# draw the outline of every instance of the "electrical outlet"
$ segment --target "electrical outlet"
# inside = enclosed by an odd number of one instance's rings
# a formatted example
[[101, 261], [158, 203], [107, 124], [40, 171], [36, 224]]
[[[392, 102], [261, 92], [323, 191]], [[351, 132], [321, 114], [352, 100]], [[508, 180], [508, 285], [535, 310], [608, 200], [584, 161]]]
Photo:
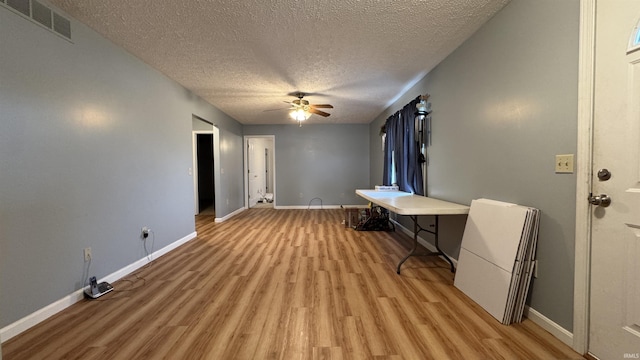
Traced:
[[141, 236], [146, 239], [148, 237], [151, 230], [149, 227], [145, 226], [141, 228]]
[[84, 261], [87, 262], [91, 260], [92, 258], [92, 252], [91, 247], [87, 247], [89, 248], [84, 248]]

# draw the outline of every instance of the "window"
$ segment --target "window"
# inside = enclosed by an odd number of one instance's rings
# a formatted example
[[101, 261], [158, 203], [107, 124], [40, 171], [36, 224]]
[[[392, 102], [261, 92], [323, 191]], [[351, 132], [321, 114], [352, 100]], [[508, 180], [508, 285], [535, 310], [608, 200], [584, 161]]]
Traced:
[[384, 152], [383, 185], [392, 185], [397, 184], [399, 190], [414, 193], [420, 195], [424, 195], [422, 163], [425, 162], [421, 152], [422, 144], [422, 139], [418, 140], [416, 136], [416, 106], [420, 101], [421, 97], [418, 97], [386, 120], [384, 131], [386, 135]]
[[637, 24], [632, 31], [630, 37], [628, 46], [627, 53], [628, 54], [637, 50], [640, 49], [640, 19]]

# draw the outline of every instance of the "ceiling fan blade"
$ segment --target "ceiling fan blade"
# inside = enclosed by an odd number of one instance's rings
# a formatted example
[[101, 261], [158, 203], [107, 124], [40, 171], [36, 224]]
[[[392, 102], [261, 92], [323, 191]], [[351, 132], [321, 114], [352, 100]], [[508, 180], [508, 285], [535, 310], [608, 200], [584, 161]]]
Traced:
[[310, 106], [317, 108], [333, 108], [333, 106], [329, 104], [313, 104]]
[[312, 107], [312, 108], [309, 109], [309, 112], [325, 117], [331, 116], [330, 115], [330, 114], [320, 110], [316, 109]]
[[295, 108], [293, 106], [289, 106], [289, 107], [276, 108], [263, 110], [262, 112], [279, 111], [287, 110], [291, 110]]

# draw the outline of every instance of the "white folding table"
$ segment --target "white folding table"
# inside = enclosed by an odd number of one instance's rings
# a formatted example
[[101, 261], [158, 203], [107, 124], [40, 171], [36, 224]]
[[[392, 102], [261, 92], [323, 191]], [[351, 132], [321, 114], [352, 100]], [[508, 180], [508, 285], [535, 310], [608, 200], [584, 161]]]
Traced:
[[[451, 267], [451, 271], [455, 273], [455, 268], [451, 259], [440, 249], [438, 241], [438, 224], [440, 215], [461, 215], [469, 213], [469, 206], [462, 205], [437, 199], [409, 193], [401, 191], [378, 191], [374, 190], [358, 189], [356, 194], [373, 203], [397, 214], [411, 217], [414, 224], [413, 246], [411, 250], [397, 265], [397, 272], [399, 275], [401, 266], [410, 256], [419, 255], [442, 255], [449, 263]], [[416, 254], [418, 242], [418, 233], [424, 231], [434, 235], [435, 246], [438, 252], [426, 254]], [[433, 230], [422, 228], [418, 223], [418, 216], [429, 215], [435, 216], [435, 224]]]

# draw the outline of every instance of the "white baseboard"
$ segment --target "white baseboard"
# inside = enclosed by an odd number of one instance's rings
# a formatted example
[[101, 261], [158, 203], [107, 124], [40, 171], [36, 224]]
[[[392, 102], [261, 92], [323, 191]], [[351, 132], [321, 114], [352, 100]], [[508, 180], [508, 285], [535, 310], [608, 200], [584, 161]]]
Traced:
[[108, 282], [114, 282], [124, 277], [140, 268], [159, 257], [165, 254], [191, 240], [197, 236], [197, 231], [190, 234], [168, 245], [163, 248], [156, 251], [149, 256], [149, 259], [145, 257], [115, 272], [110, 274], [99, 280], [99, 282], [105, 281]]
[[[428, 242], [423, 238], [419, 236], [418, 237], [418, 243], [423, 246], [428, 250], [432, 252], [437, 252], [436, 246]], [[391, 220], [397, 228], [407, 235], [413, 238], [413, 231], [410, 230], [398, 222], [394, 220]], [[457, 259], [453, 258], [448, 254], [446, 254], [451, 260], [457, 268]], [[439, 257], [441, 257], [440, 254]]]
[[[529, 306], [525, 306], [524, 315], [526, 317], [539, 326], [570, 347], [573, 347], [573, 334], [540, 313], [534, 309], [530, 308]], [[434, 245], [429, 243], [421, 237], [418, 237], [418, 242], [430, 251], [437, 251]], [[409, 236], [413, 238], [413, 232], [397, 222], [392, 220], [397, 228]], [[457, 267], [457, 260], [452, 258], [451, 259]]]
[[[303, 205], [297, 206], [279, 206], [275, 205], [273, 209], [300, 209], [304, 210], [309, 209], [339, 209], [344, 205], [317, 205], [307, 206]], [[229, 214], [222, 218], [215, 218], [215, 222], [219, 223], [227, 220], [237, 215], [247, 209], [246, 207], [243, 207]], [[348, 205], [347, 207], [367, 207], [360, 205]]]
[[231, 213], [221, 218], [217, 218], [217, 216], [214, 221], [217, 223], [219, 223], [223, 222], [244, 211], [248, 208], [244, 207], [242, 207]]
[[4, 342], [23, 332], [45, 320], [59, 312], [76, 303], [83, 299], [83, 289], [80, 289], [67, 296], [32, 313], [13, 323], [8, 325], [0, 330], [0, 341]]
[[[1, 329], [0, 330], [0, 342], [4, 342], [23, 332], [72, 305], [80, 301], [84, 298], [84, 289], [79, 289], [57, 301], [44, 307]], [[151, 254], [150, 260], [146, 257], [135, 262], [100, 279], [99, 282], [106, 281], [111, 283], [116, 281], [135, 271], [143, 266], [183, 244], [195, 238], [198, 234], [194, 232], [182, 238]]]
[[530, 306], [525, 306], [524, 315], [526, 317], [550, 333], [555, 337], [570, 347], [574, 346], [573, 345], [573, 334], [570, 332], [546, 317], [534, 309], [529, 307]]
[[302, 205], [300, 206], [276, 206], [275, 209], [299, 209], [303, 210], [310, 209], [318, 210], [331, 209], [340, 209], [342, 205], [312, 205], [310, 206], [306, 205]]
[[[25, 331], [59, 312], [80, 301], [84, 298], [83, 289], [80, 289], [59, 300], [1, 329], [0, 330], [0, 341], [4, 342]], [[571, 347], [573, 343], [573, 334], [529, 306], [525, 306], [525, 316], [551, 334], [567, 345]], [[106, 276], [98, 281], [115, 282], [151, 262], [145, 257], [117, 271]], [[194, 232], [153, 253], [151, 256], [152, 261], [196, 237], [198, 233]], [[436, 251], [435, 247], [422, 238], [418, 236], [418, 242], [430, 251]], [[414, 233], [402, 225], [394, 221], [394, 223], [399, 230], [412, 237]], [[245, 210], [245, 207], [233, 213], [228, 215], [220, 221], [216, 218], [216, 222], [221, 222]], [[292, 207], [296, 209], [300, 208], [305, 209], [308, 207]], [[457, 266], [457, 261], [453, 259], [452, 260]]]

